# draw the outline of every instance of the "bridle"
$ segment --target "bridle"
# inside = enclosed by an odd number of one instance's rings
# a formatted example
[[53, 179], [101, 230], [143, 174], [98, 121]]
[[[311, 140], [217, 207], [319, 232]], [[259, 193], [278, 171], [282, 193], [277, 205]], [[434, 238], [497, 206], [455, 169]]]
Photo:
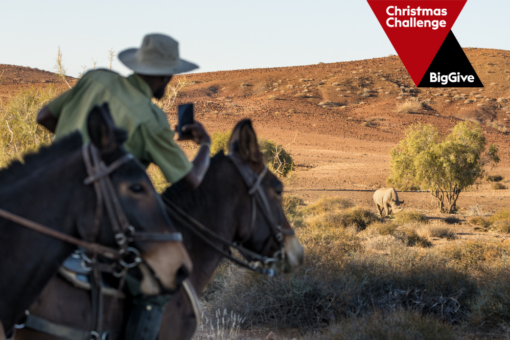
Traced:
[[[182, 242], [182, 234], [178, 232], [138, 232], [131, 226], [121, 205], [119, 199], [109, 176], [115, 171], [134, 158], [129, 152], [107, 166], [101, 158], [98, 148], [91, 144], [83, 144], [82, 149], [82, 155], [86, 168], [88, 177], [82, 182], [86, 185], [93, 184], [97, 200], [93, 231], [87, 240], [79, 239], [1, 209], [0, 216], [35, 231], [54, 238], [77, 246], [81, 248], [77, 252], [82, 259], [82, 268], [91, 273], [91, 294], [93, 330], [89, 332], [85, 332], [89, 339], [98, 340], [102, 337], [98, 331], [102, 329], [103, 303], [101, 288], [102, 284], [101, 272], [110, 273], [116, 277], [123, 278], [129, 269], [137, 266], [143, 261], [139, 251], [134, 247], [129, 246], [134, 242]], [[110, 222], [117, 248], [108, 247], [95, 242], [99, 233], [103, 216], [103, 207], [107, 208], [106, 213]], [[25, 320], [27, 324], [36, 320], [47, 322], [43, 319], [32, 316], [27, 311]], [[25, 328], [25, 324], [13, 326], [17, 329]], [[57, 325], [59, 329], [69, 329], [64, 326]], [[103, 261], [98, 261], [100, 257], [104, 257]], [[54, 332], [58, 329], [52, 326]], [[155, 280], [160, 284], [159, 279]]]
[[[285, 259], [284, 242], [284, 235], [294, 235], [294, 230], [290, 230], [282, 229], [280, 225], [276, 222], [274, 216], [271, 211], [270, 204], [266, 194], [260, 184], [268, 172], [268, 168], [265, 166], [261, 173], [257, 174], [247, 165], [234, 156], [229, 153], [228, 157], [233, 163], [241, 176], [248, 189], [248, 193], [251, 198], [251, 205], [250, 230], [254, 230], [256, 221], [258, 208], [262, 210], [262, 215], [268, 224], [271, 230], [271, 235], [277, 242], [279, 246], [279, 250], [271, 257], [264, 256], [248, 249], [234, 242], [227, 240], [215, 233], [193, 218], [164, 196], [162, 196], [168, 211], [170, 215], [176, 219], [182, 226], [186, 227], [205, 242], [216, 251], [228, 259], [240, 266], [265, 275], [272, 276], [276, 275], [274, 269], [261, 267], [272, 263], [281, 261]], [[241, 260], [231, 255], [231, 253], [224, 250], [210, 239], [212, 238], [231, 248], [238, 250], [242, 255], [247, 255], [252, 259], [250, 262]]]
[[[93, 183], [97, 198], [97, 202], [93, 233], [89, 240], [79, 239], [27, 219], [4, 210], [0, 208], [0, 216], [30, 229], [54, 238], [83, 248], [86, 261], [89, 265], [99, 256], [115, 261], [114, 265], [120, 265], [121, 271], [115, 270], [113, 264], [110, 269], [103, 265], [99, 271], [110, 272], [117, 276], [123, 275], [126, 271], [142, 262], [139, 251], [129, 245], [135, 241], [144, 242], [157, 242], [182, 241], [182, 235], [178, 232], [157, 233], [153, 232], [138, 232], [131, 226], [121, 206], [109, 175], [134, 158], [130, 153], [126, 154], [107, 166], [102, 160], [96, 147], [91, 144], [84, 144], [82, 148], [82, 155], [87, 170], [88, 176], [84, 181], [85, 186]], [[93, 241], [98, 235], [102, 218], [103, 206], [104, 205], [112, 227], [117, 248], [108, 247]]]
[[134, 160], [133, 155], [129, 153], [116, 160], [108, 166], [103, 162], [96, 147], [91, 144], [84, 144], [82, 148], [82, 153], [88, 176], [84, 181], [85, 185], [93, 184], [95, 191], [97, 200], [96, 211], [94, 222], [94, 235], [98, 235], [103, 213], [103, 206], [105, 207], [119, 252], [123, 257], [118, 262], [121, 266], [123, 272], [112, 272], [116, 276], [121, 276], [127, 269], [132, 268], [142, 262], [139, 251], [136, 248], [128, 246], [132, 243], [137, 241], [142, 242], [182, 242], [182, 235], [178, 232], [167, 232], [163, 233], [155, 232], [137, 232], [130, 224], [120, 203], [109, 175], [128, 161]]

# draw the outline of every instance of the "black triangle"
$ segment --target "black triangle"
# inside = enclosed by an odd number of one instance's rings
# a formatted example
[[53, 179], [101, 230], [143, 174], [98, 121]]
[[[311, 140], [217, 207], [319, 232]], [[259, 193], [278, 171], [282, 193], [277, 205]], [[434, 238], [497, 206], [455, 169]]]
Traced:
[[[458, 88], [483, 87], [482, 83], [460, 45], [454, 35], [452, 31], [450, 31], [420, 83], [418, 87], [448, 88], [451, 87]], [[472, 78], [464, 78], [459, 81], [450, 81], [453, 79], [443, 79], [450, 76], [453, 72], [456, 77], [459, 73], [462, 77], [472, 76]], [[439, 72], [442, 79], [437, 77]]]

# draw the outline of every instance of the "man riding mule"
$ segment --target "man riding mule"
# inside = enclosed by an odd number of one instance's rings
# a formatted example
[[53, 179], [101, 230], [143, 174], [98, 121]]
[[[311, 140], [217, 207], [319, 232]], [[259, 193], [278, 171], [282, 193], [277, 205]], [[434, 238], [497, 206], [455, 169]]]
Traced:
[[[178, 181], [161, 195], [169, 210], [169, 216], [177, 229], [182, 233], [184, 243], [194, 265], [189, 281], [193, 289], [200, 294], [212, 277], [215, 270], [222, 259], [226, 258], [259, 273], [267, 274], [292, 271], [303, 263], [303, 249], [287, 220], [282, 208], [282, 198], [283, 184], [264, 165], [255, 133], [250, 120], [241, 120], [234, 129], [229, 144], [229, 154], [225, 155], [222, 151], [213, 157], [202, 183], [196, 190], [188, 190], [184, 181]], [[73, 286], [60, 276], [56, 276], [47, 286], [29, 312], [49, 319], [58, 330], [38, 334], [26, 329], [20, 331], [15, 340], [26, 340], [75, 339], [59, 336], [62, 329], [81, 329], [89, 321], [80, 317], [90, 309], [87, 291]], [[183, 285], [172, 296], [164, 311], [159, 336], [159, 340], [190, 340], [197, 327], [201, 316], [198, 303], [187, 285]], [[108, 294], [105, 298], [105, 305], [109, 309], [104, 311], [103, 318], [104, 329], [120, 329], [122, 322], [110, 316], [121, 314], [127, 301], [121, 297]], [[245, 256], [245, 260], [230, 256], [230, 248], [236, 249]]]
[[24, 323], [26, 311], [57, 271], [61, 263], [79, 246], [91, 272], [98, 268], [123, 278], [126, 269], [139, 270], [142, 292], [146, 294], [159, 294], [177, 289], [184, 278], [179, 273], [190, 271], [191, 263], [181, 242], [182, 235], [173, 231], [159, 198], [143, 168], [122, 146], [126, 136], [125, 132], [115, 128], [107, 107], [94, 107], [87, 119], [87, 131], [90, 143], [83, 144], [81, 134], [76, 132], [64, 137], [49, 147], [40, 149], [38, 153], [25, 156], [23, 163], [15, 161], [0, 173], [0, 321], [6, 332], [11, 333], [14, 325]]
[[[87, 72], [73, 88], [57, 98], [39, 112], [37, 121], [55, 134], [56, 141], [76, 130], [81, 131], [87, 141], [86, 124], [86, 116], [91, 107], [107, 102], [116, 125], [126, 130], [128, 134], [125, 146], [144, 166], [154, 163], [159, 167], [168, 182], [173, 183], [182, 180], [190, 190], [199, 186], [209, 165], [210, 137], [199, 122], [183, 127], [183, 131], [190, 131], [194, 142], [201, 146], [194, 160], [190, 163], [183, 152], [174, 141], [174, 132], [170, 127], [165, 113], [152, 103], [151, 98], [161, 99], [164, 95], [166, 87], [173, 75], [197, 69], [196, 65], [179, 58], [178, 42], [168, 36], [157, 34], [150, 34], [144, 37], [141, 48], [127, 49], [119, 54], [120, 61], [135, 73], [126, 78], [108, 70], [96, 70]], [[148, 327], [138, 320], [151, 320], [151, 325], [157, 325], [169, 296], [148, 297], [141, 293], [140, 281], [128, 275], [126, 283], [133, 297], [133, 306], [125, 339], [155, 339], [158, 330], [153, 327]]]

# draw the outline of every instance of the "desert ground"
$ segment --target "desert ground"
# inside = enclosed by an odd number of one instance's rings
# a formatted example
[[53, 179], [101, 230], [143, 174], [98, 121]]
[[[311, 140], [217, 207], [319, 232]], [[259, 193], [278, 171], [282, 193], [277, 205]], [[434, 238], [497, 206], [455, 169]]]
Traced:
[[[390, 173], [390, 151], [404, 136], [405, 129], [416, 122], [432, 124], [446, 135], [459, 121], [467, 120], [479, 122], [483, 127], [487, 141], [498, 145], [501, 162], [488, 173], [504, 177], [503, 185], [510, 185], [510, 51], [469, 48], [464, 50], [485, 87], [480, 89], [460, 88], [437, 89], [431, 88], [416, 88], [400, 60], [397, 56], [355, 61], [292, 67], [199, 73], [175, 77], [171, 83], [186, 82], [186, 87], [179, 94], [177, 103], [195, 102], [196, 119], [202, 122], [210, 133], [229, 131], [242, 118], [252, 118], [257, 134], [284, 146], [294, 159], [295, 169], [285, 180], [285, 194], [300, 197], [306, 206], [326, 197], [340, 197], [377, 213], [372, 200], [373, 191], [386, 185], [386, 179]], [[505, 239], [507, 234], [481, 232], [467, 222], [469, 216], [477, 215], [488, 216], [508, 207], [510, 200], [510, 190], [493, 190], [488, 182], [482, 181], [459, 196], [457, 217], [462, 223], [453, 226], [459, 238], [476, 240], [498, 237]], [[50, 72], [13, 65], [0, 65], [0, 100], [4, 104], [23, 88], [53, 86], [60, 91], [68, 86]], [[429, 193], [424, 191], [399, 192], [399, 198], [405, 201], [405, 208], [423, 213], [430, 219], [443, 219], [449, 216], [437, 212], [436, 203]], [[412, 113], [399, 113], [396, 106], [400, 103], [413, 100], [422, 103], [421, 109]], [[176, 105], [167, 112], [171, 125], [176, 123]], [[265, 329], [243, 335], [256, 338], [271, 331]], [[195, 149], [183, 142], [183, 147], [191, 158]], [[282, 329], [279, 335], [290, 338], [298, 335]], [[448, 242], [439, 238], [431, 238], [433, 244]], [[77, 80], [69, 77], [68, 81], [72, 86]]]

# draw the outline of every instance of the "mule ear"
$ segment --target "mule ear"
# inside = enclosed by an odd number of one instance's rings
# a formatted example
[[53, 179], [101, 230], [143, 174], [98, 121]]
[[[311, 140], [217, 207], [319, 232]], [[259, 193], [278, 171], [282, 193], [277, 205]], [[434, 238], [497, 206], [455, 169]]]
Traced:
[[100, 106], [95, 105], [89, 114], [87, 121], [87, 132], [91, 143], [95, 146], [102, 152], [111, 152], [120, 147], [120, 146], [125, 138], [125, 132], [122, 137], [118, 134], [121, 132], [116, 129], [107, 103]]
[[250, 163], [262, 163], [263, 159], [262, 154], [260, 150], [255, 132], [250, 119], [244, 119], [237, 124], [234, 129], [230, 138], [228, 146], [229, 148], [229, 153], [237, 155], [241, 157], [243, 161]]

